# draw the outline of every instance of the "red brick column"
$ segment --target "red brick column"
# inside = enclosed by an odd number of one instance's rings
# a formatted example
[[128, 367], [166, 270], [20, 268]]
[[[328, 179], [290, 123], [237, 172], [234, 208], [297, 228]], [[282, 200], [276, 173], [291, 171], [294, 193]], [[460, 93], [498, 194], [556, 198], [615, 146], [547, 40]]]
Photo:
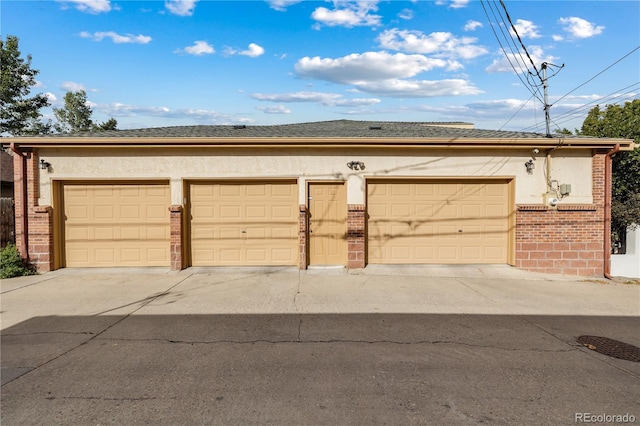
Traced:
[[347, 253], [348, 255], [347, 268], [365, 268], [365, 222], [366, 210], [364, 205], [348, 204], [347, 225]]
[[299, 269], [307, 269], [308, 263], [307, 249], [308, 233], [308, 213], [306, 205], [299, 205]]
[[34, 207], [38, 205], [40, 172], [39, 157], [38, 153], [34, 151], [34, 152], [28, 154], [26, 164], [27, 162], [27, 202], [30, 213]]
[[28, 229], [28, 214], [24, 214], [24, 204], [26, 201], [24, 193], [26, 189], [27, 182], [23, 173], [23, 169], [26, 163], [23, 163], [24, 157], [16, 153], [13, 153], [14, 171], [14, 198], [15, 220], [16, 244], [23, 258], [28, 258], [28, 248], [26, 244], [27, 237], [23, 239], [24, 228]]
[[29, 259], [39, 272], [48, 272], [54, 269], [54, 260], [53, 219], [53, 208], [50, 206], [35, 206], [29, 216]]
[[516, 214], [516, 257], [515, 266], [521, 269], [538, 272], [585, 276], [602, 276], [604, 272], [604, 184], [604, 154], [597, 154], [593, 156], [592, 176], [593, 205], [585, 205], [559, 204], [557, 209], [551, 209], [544, 205], [519, 205]]
[[27, 259], [36, 267], [39, 272], [47, 272], [54, 269], [53, 210], [51, 206], [38, 206], [40, 182], [39, 155], [35, 152], [24, 152], [22, 156], [14, 152], [15, 210], [16, 234], [16, 244], [20, 248], [21, 256]]
[[170, 216], [170, 243], [171, 265], [171, 270], [177, 271], [181, 270], [185, 267], [184, 263], [183, 248], [183, 229], [182, 222], [183, 214], [182, 216], [183, 209], [181, 205], [174, 205], [169, 206]]

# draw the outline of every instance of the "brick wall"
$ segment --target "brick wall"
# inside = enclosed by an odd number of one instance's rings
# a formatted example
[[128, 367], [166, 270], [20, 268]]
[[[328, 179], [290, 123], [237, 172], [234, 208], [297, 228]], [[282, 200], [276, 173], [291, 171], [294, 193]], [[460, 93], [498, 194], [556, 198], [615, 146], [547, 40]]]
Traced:
[[28, 239], [29, 245], [29, 259], [39, 272], [47, 272], [54, 269], [54, 251], [53, 228], [53, 208], [50, 206], [35, 206], [29, 214], [29, 235]]
[[171, 262], [170, 264], [171, 270], [178, 271], [184, 269], [183, 242], [184, 241], [183, 234], [183, 228], [182, 224], [183, 218], [183, 209], [181, 205], [173, 205], [169, 207], [170, 215], [170, 250]]
[[22, 156], [16, 154], [13, 156], [14, 166], [14, 191], [15, 213], [15, 221], [16, 245], [20, 250], [22, 257], [28, 257], [28, 252], [26, 247], [23, 248], [24, 242], [22, 237], [23, 231], [23, 220], [24, 216], [23, 212], [24, 194], [24, 189], [26, 182], [21, 174], [23, 158]]
[[365, 222], [366, 210], [365, 205], [355, 204], [348, 204], [347, 225], [347, 253], [348, 257], [347, 264], [348, 268], [365, 268]]
[[[47, 272], [54, 269], [53, 216], [53, 210], [51, 206], [38, 206], [40, 173], [39, 158], [37, 152], [26, 152], [26, 182], [21, 174], [23, 157], [14, 155], [15, 205], [16, 227], [16, 246], [21, 247], [24, 243], [22, 235], [23, 231], [23, 223], [22, 223], [24, 203], [27, 202], [27, 253], [20, 253], [25, 257], [41, 272]], [[23, 184], [27, 189], [27, 195], [25, 201], [23, 191]]]
[[573, 205], [562, 203], [555, 210], [542, 205], [518, 205], [516, 215], [516, 259], [515, 266], [521, 269], [538, 272], [586, 276], [602, 276], [604, 272], [604, 223], [605, 165], [606, 155], [597, 153], [593, 158], [593, 205]]
[[306, 269], [308, 265], [307, 247], [308, 235], [308, 213], [306, 205], [299, 205], [299, 269]]

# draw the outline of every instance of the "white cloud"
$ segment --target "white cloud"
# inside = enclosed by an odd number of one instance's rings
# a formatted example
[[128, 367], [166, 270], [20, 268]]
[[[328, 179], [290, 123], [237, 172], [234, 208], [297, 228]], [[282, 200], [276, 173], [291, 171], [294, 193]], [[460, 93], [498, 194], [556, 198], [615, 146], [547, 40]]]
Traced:
[[483, 24], [481, 22], [472, 20], [468, 20], [464, 27], [464, 31], [474, 31], [478, 28], [482, 28], [483, 26]]
[[45, 92], [47, 93], [44, 93], [47, 98], [51, 104], [52, 104], [56, 103], [58, 99], [57, 98], [54, 93], [49, 92]]
[[381, 96], [404, 98], [436, 97], [447, 96], [473, 95], [484, 93], [466, 80], [460, 79], [449, 79], [432, 81], [426, 80], [412, 80], [390, 79], [382, 81], [362, 82], [356, 85], [359, 90]]
[[400, 19], [409, 20], [413, 19], [414, 15], [414, 12], [410, 9], [403, 9], [399, 14], [398, 12], [398, 16]]
[[240, 51], [231, 47], [225, 47], [224, 54], [225, 56], [241, 55], [251, 57], [257, 57], [262, 55], [266, 51], [262, 47], [254, 43], [250, 43], [247, 50]]
[[362, 81], [378, 81], [387, 79], [412, 77], [422, 72], [431, 70], [435, 68], [443, 68], [448, 65], [447, 61], [441, 59], [429, 58], [422, 55], [408, 55], [401, 53], [391, 54], [383, 51], [381, 52], [367, 52], [360, 54], [353, 54], [337, 59], [314, 57], [304, 57], [295, 64], [295, 71], [300, 77], [312, 78], [345, 84], [355, 84]]
[[270, 7], [275, 10], [280, 11], [286, 11], [286, 9], [290, 6], [301, 2], [303, 0], [266, 0]]
[[88, 32], [84, 31], [80, 33], [80, 37], [89, 38], [95, 41], [101, 41], [106, 38], [110, 38], [113, 42], [118, 44], [125, 43], [129, 43], [146, 44], [153, 40], [150, 36], [128, 34], [124, 35], [118, 34], [112, 31], [104, 32], [96, 32], [92, 34]]
[[378, 104], [381, 100], [374, 98], [355, 98], [349, 99], [340, 94], [327, 93], [321, 92], [304, 92], [299, 92], [280, 94], [267, 94], [257, 93], [252, 95], [252, 98], [262, 101], [280, 102], [289, 103], [317, 103], [326, 106], [336, 106], [347, 107]]
[[260, 106], [255, 108], [267, 114], [290, 114], [292, 111], [287, 108], [283, 105], [274, 105], [270, 106]]
[[564, 39], [565, 38], [561, 35], [558, 35], [554, 34], [553, 36], [552, 34], [552, 39], [557, 42], [563, 41]]
[[262, 47], [254, 43], [250, 43], [247, 50], [242, 51], [237, 54], [250, 57], [257, 57], [262, 55], [266, 51]]
[[112, 10], [110, 0], [56, 0], [63, 3], [70, 3], [74, 5], [76, 9], [83, 12], [95, 14], [108, 12]]
[[[514, 26], [518, 34], [521, 38], [539, 38], [542, 36], [538, 32], [538, 27], [532, 22], [527, 20], [517, 19]], [[510, 33], [515, 36], [512, 29], [510, 29]]]
[[200, 40], [194, 42], [193, 46], [188, 46], [183, 49], [178, 49], [173, 53], [186, 53], [192, 55], [199, 56], [207, 54], [211, 54], [215, 53], [215, 49], [210, 44], [205, 41]]
[[383, 48], [414, 53], [431, 54], [440, 57], [470, 59], [488, 53], [486, 48], [474, 44], [478, 39], [471, 37], [466, 37], [458, 38], [448, 32], [434, 32], [426, 35], [420, 31], [416, 31], [392, 29], [385, 31], [379, 35], [377, 40]]
[[144, 116], [159, 117], [175, 119], [186, 119], [201, 122], [208, 124], [225, 124], [243, 122], [247, 123], [253, 121], [250, 119], [237, 117], [232, 115], [209, 110], [199, 109], [177, 109], [173, 110], [167, 107], [162, 106], [158, 107], [129, 105], [121, 103], [113, 103], [109, 104], [92, 104], [92, 108], [105, 114], [111, 117], [127, 117]]
[[491, 110], [495, 111], [497, 110], [506, 112], [510, 111], [514, 111], [521, 107], [529, 101], [525, 101], [516, 99], [497, 99], [495, 100], [481, 101], [468, 104], [466, 106], [471, 109], [476, 110]]
[[320, 28], [320, 25], [333, 26], [341, 26], [349, 28], [356, 26], [376, 26], [380, 25], [381, 15], [376, 15], [369, 13], [377, 11], [377, 5], [378, 1], [370, 0], [348, 1], [338, 0], [334, 0], [334, 9], [332, 10], [323, 7], [319, 7], [315, 9], [311, 16], [314, 20], [318, 21], [316, 28]]
[[569, 17], [565, 18], [560, 18], [558, 22], [563, 25], [563, 29], [574, 37], [577, 38], [588, 38], [597, 35], [601, 34], [605, 28], [604, 26], [597, 26], [594, 24], [581, 18], [575, 17]]
[[66, 91], [76, 92], [82, 90], [86, 92], [87, 91], [86, 87], [82, 84], [76, 82], [66, 81], [61, 84], [60, 88]]
[[455, 9], [459, 8], [463, 8], [467, 6], [469, 2], [469, 0], [449, 0], [451, 1], [443, 0], [436, 0], [436, 5], [449, 5], [449, 7]]
[[[513, 68], [510, 64], [509, 59], [513, 63], [517, 70], [520, 71], [522, 67], [532, 68], [531, 63], [528, 58], [523, 59], [524, 55], [515, 55], [511, 53], [508, 53], [508, 60], [502, 51], [498, 51], [499, 58], [494, 60], [491, 65], [486, 68], [485, 71], [490, 73], [505, 72], [513, 72]], [[538, 69], [543, 62], [553, 63], [557, 58], [553, 56], [545, 54], [541, 46], [529, 46], [528, 49], [531, 59]], [[525, 59], [525, 63], [521, 62]]]
[[182, 16], [192, 16], [197, 2], [199, 0], [166, 0], [165, 5], [166, 9], [171, 13], [175, 15]]
[[353, 54], [337, 59], [310, 57], [302, 58], [295, 66], [295, 70], [300, 77], [318, 79], [335, 83], [352, 85], [359, 91], [381, 96], [402, 97], [404, 98], [477, 94], [482, 92], [465, 79], [451, 79], [438, 81], [420, 80], [413, 80], [407, 79], [426, 71], [438, 68], [458, 69], [460, 65], [453, 61], [426, 57], [422, 55], [391, 54], [386, 52], [368, 52], [361, 54]]

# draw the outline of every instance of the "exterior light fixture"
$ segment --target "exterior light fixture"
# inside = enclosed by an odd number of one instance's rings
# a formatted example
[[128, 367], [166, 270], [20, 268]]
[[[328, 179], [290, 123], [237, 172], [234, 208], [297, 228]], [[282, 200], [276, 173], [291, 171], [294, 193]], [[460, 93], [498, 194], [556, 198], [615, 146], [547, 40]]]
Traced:
[[352, 162], [348, 162], [347, 165], [351, 170], [364, 170], [365, 168], [365, 164], [361, 162], [357, 161], [350, 161]]
[[529, 159], [525, 164], [526, 170], [528, 174], [532, 174], [534, 169], [535, 169], [535, 164], [533, 159]]
[[48, 161], [47, 163], [44, 159], [41, 159], [40, 162], [40, 168], [43, 170], [48, 170], [51, 165]]

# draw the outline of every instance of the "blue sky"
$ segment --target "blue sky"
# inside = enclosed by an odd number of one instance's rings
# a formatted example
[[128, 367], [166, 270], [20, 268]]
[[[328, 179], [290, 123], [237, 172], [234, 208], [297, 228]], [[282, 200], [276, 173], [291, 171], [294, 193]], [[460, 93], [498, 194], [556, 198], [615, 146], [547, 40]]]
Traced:
[[[274, 124], [341, 119], [396, 121], [466, 121], [486, 129], [545, 131], [540, 82], [543, 62], [565, 67], [548, 67], [551, 128], [579, 128], [590, 107], [640, 98], [640, 1], [505, 1], [506, 11], [496, 0], [378, 1], [297, 1], [293, 0], [237, 1], [195, 0], [141, 1], [115, 0], [21, 1], [1, 0], [1, 36], [18, 35], [23, 55], [32, 54], [32, 66], [40, 71], [35, 92], [47, 93], [53, 106], [61, 107], [66, 91], [84, 89], [98, 121], [116, 117], [120, 129], [194, 124]], [[520, 46], [511, 25], [515, 27], [529, 57]], [[53, 117], [50, 108], [44, 116]]]

